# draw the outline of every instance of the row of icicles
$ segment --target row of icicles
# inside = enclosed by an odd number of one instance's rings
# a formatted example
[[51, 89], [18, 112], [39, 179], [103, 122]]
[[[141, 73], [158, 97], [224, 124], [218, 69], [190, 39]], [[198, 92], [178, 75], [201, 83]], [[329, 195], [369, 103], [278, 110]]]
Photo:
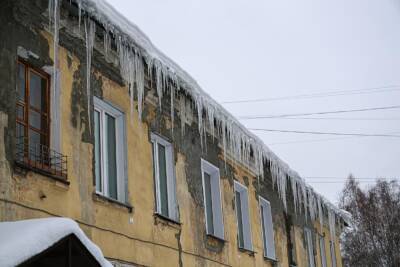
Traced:
[[[294, 172], [270, 151], [265, 144], [247, 130], [235, 119], [213, 100], [203, 93], [197, 85], [191, 87], [189, 82], [182, 80], [173, 69], [162, 63], [159, 59], [150, 57], [145, 51], [138, 47], [134, 46], [132, 40], [114, 27], [112, 31], [108, 21], [99, 22], [104, 26], [104, 53], [107, 58], [111, 50], [112, 34], [115, 38], [121, 75], [127, 85], [131, 103], [131, 114], [134, 110], [134, 92], [136, 90], [138, 115], [141, 120], [144, 101], [145, 74], [149, 75], [155, 82], [160, 107], [164, 96], [168, 89], [171, 99], [171, 121], [174, 126], [174, 109], [175, 95], [179, 95], [179, 111], [182, 134], [184, 133], [187, 117], [194, 117], [197, 109], [197, 121], [202, 147], [208, 133], [215, 139], [221, 141], [225, 162], [228, 152], [236, 162], [241, 163], [257, 173], [258, 178], [264, 178], [264, 166], [268, 162], [274, 186], [277, 190], [286, 211], [287, 207], [287, 197], [286, 192], [289, 181], [294, 202], [294, 208], [297, 215], [303, 209], [306, 219], [308, 213], [312, 220], [319, 218], [321, 228], [324, 222], [323, 206], [328, 212], [328, 223], [332, 240], [335, 236], [336, 213], [340, 211], [309, 187], [297, 174], [289, 175]], [[96, 23], [88, 16], [84, 16], [84, 34], [86, 49], [86, 77], [87, 109], [90, 113], [91, 88], [90, 83], [92, 54], [95, 40]], [[62, 0], [49, 0], [49, 20], [53, 30], [54, 45], [53, 56], [54, 62], [58, 62], [58, 46], [60, 22], [60, 5]], [[78, 0], [79, 17], [78, 22], [80, 32], [81, 19], [83, 8], [83, 0]], [[57, 79], [52, 79], [53, 91], [57, 86]], [[54, 74], [57, 70], [57, 64], [54, 64]], [[186, 94], [188, 94], [192, 100], [187, 99]], [[146, 62], [147, 70], [144, 63]]]

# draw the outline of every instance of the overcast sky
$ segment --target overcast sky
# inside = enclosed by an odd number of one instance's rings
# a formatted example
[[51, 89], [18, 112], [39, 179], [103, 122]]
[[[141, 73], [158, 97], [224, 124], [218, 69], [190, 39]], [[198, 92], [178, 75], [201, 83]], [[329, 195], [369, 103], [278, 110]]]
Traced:
[[[223, 105], [236, 116], [273, 115], [370, 108], [400, 105], [400, 2], [396, 0], [337, 0], [333, 1], [313, 0], [251, 0], [180, 0], [151, 0], [147, 1], [131, 0], [107, 0], [144, 31], [158, 48], [189, 72], [207, 92], [219, 102], [271, 98], [349, 90], [362, 90], [348, 94], [331, 97], [295, 98], [281, 100]], [[336, 203], [345, 178], [351, 173], [360, 178], [391, 177], [400, 177], [400, 138], [376, 137], [353, 137], [284, 133], [270, 133], [257, 131], [257, 133], [272, 150], [303, 177], [334, 177], [330, 178], [306, 178], [318, 191]], [[244, 124], [250, 128], [373, 134], [400, 133], [400, 109], [308, 116], [321, 119], [274, 119], [242, 120]]]

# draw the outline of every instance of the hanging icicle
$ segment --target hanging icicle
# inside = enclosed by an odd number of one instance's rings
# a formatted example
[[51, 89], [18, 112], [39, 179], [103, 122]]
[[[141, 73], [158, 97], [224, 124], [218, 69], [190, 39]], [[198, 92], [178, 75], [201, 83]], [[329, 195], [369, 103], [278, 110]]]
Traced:
[[[342, 212], [310, 189], [302, 178], [281, 160], [256, 136], [249, 131], [235, 118], [205, 93], [191, 76], [161, 52], [157, 50], [147, 37], [134, 25], [114, 10], [106, 1], [92, 0], [77, 0], [80, 24], [82, 11], [90, 13], [105, 27], [104, 44], [104, 50], [106, 57], [111, 48], [111, 33], [115, 38], [119, 59], [120, 73], [128, 88], [131, 104], [131, 113], [133, 113], [134, 92], [136, 88], [139, 119], [141, 118], [144, 101], [144, 61], [147, 65], [147, 72], [151, 81], [155, 81], [155, 89], [157, 93], [160, 109], [164, 95], [169, 90], [171, 100], [171, 108], [170, 113], [173, 129], [174, 121], [174, 102], [176, 93], [180, 91], [179, 104], [179, 110], [182, 135], [185, 131], [185, 125], [189, 118], [197, 115], [198, 131], [200, 136], [202, 149], [208, 133], [217, 138], [223, 148], [225, 164], [227, 159], [227, 154], [233, 159], [233, 163], [241, 163], [250, 168], [250, 164], [253, 164], [259, 178], [264, 179], [264, 171], [266, 162], [268, 162], [274, 187], [276, 188], [286, 211], [287, 207], [287, 190], [290, 185], [296, 212], [300, 212], [302, 200], [305, 218], [309, 215], [313, 220], [318, 216], [322, 225], [323, 221], [323, 208], [330, 212], [330, 217], [341, 216]], [[91, 55], [93, 47], [94, 31], [93, 22], [85, 22], [85, 27], [87, 58], [87, 89], [89, 98], [90, 92], [90, 75]], [[54, 10], [54, 6], [57, 0], [49, 0], [49, 11]]]
[[89, 131], [91, 131], [91, 113], [90, 109], [91, 95], [91, 90], [90, 86], [91, 78], [91, 67], [93, 48], [94, 44], [95, 30], [95, 23], [90, 18], [86, 18], [84, 23], [85, 27], [86, 50], [86, 85], [87, 101], [87, 105], [88, 121]]

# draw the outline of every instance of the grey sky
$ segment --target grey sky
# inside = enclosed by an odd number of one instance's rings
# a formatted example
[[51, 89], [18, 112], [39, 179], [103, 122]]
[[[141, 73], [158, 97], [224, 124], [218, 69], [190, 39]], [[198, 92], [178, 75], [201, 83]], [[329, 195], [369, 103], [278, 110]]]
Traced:
[[[149, 1], [129, 0], [108, 0], [122, 13], [143, 30], [158, 48], [189, 72], [210, 95], [220, 102], [226, 101], [276, 97], [388, 86], [400, 86], [400, 3], [396, 0], [338, 0], [332, 1], [314, 0], [281, 0], [277, 1], [261, 0], [243, 1], [225, 0], [157, 0]], [[400, 177], [400, 138], [319, 136], [303, 134], [256, 132], [273, 151], [303, 176], [346, 177], [350, 172], [359, 177]], [[223, 104], [227, 109], [237, 116], [250, 115], [268, 115], [325, 111], [400, 105], [400, 90], [382, 93], [349, 95], [323, 98], [299, 99], [242, 104]], [[335, 132], [380, 133], [400, 133], [400, 120], [316, 120], [267, 119], [242, 122], [250, 128], [259, 128]], [[331, 118], [400, 118], [400, 109], [316, 116]], [[342, 183], [313, 183], [335, 181], [339, 179], [307, 179], [319, 192], [335, 202]], [[307, 141], [302, 143], [276, 144], [294, 141]]]

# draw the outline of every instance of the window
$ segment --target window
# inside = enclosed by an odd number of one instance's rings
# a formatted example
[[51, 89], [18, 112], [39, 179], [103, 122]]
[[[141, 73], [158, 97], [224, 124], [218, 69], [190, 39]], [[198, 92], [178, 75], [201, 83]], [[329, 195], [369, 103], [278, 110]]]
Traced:
[[238, 234], [238, 244], [239, 248], [242, 248], [248, 250], [252, 250], [252, 243], [250, 225], [249, 215], [248, 198], [248, 192], [246, 187], [235, 181], [234, 185], [235, 197], [235, 205], [237, 222]]
[[306, 246], [308, 258], [309, 267], [315, 267], [314, 250], [314, 244], [311, 230], [307, 228], [305, 228], [304, 232], [306, 244]]
[[171, 219], [178, 222], [178, 217], [176, 195], [176, 187], [174, 171], [174, 165], [173, 148], [171, 144], [160, 137], [158, 135], [152, 134], [151, 139], [153, 151], [153, 167], [155, 182], [156, 204], [156, 212], [161, 215]]
[[273, 226], [271, 208], [270, 204], [268, 201], [261, 197], [259, 197], [260, 214], [261, 218], [262, 235], [263, 239], [264, 249], [264, 257], [266, 257], [270, 259], [275, 259], [275, 252], [274, 239]]
[[96, 192], [107, 197], [126, 203], [126, 191], [125, 154], [125, 135], [124, 114], [114, 107], [98, 98], [94, 97], [94, 130], [95, 144], [94, 148], [95, 162], [95, 176]]
[[205, 212], [206, 222], [206, 230], [208, 235], [211, 235], [220, 239], [224, 239], [224, 231], [222, 211], [221, 201], [220, 184], [220, 178], [219, 169], [203, 159], [201, 162], [202, 175], [203, 189]]
[[27, 64], [19, 60], [18, 65], [17, 94], [16, 109], [16, 131], [17, 143], [21, 143], [24, 146], [25, 157], [35, 161], [43, 147], [49, 147], [49, 76], [41, 71], [34, 69]]
[[319, 246], [320, 250], [321, 266], [323, 267], [327, 267], [326, 253], [325, 246], [325, 240], [324, 236], [319, 236]]
[[330, 241], [330, 247], [331, 259], [332, 267], [336, 267], [337, 265], [336, 258], [336, 254], [335, 245], [334, 241]]

